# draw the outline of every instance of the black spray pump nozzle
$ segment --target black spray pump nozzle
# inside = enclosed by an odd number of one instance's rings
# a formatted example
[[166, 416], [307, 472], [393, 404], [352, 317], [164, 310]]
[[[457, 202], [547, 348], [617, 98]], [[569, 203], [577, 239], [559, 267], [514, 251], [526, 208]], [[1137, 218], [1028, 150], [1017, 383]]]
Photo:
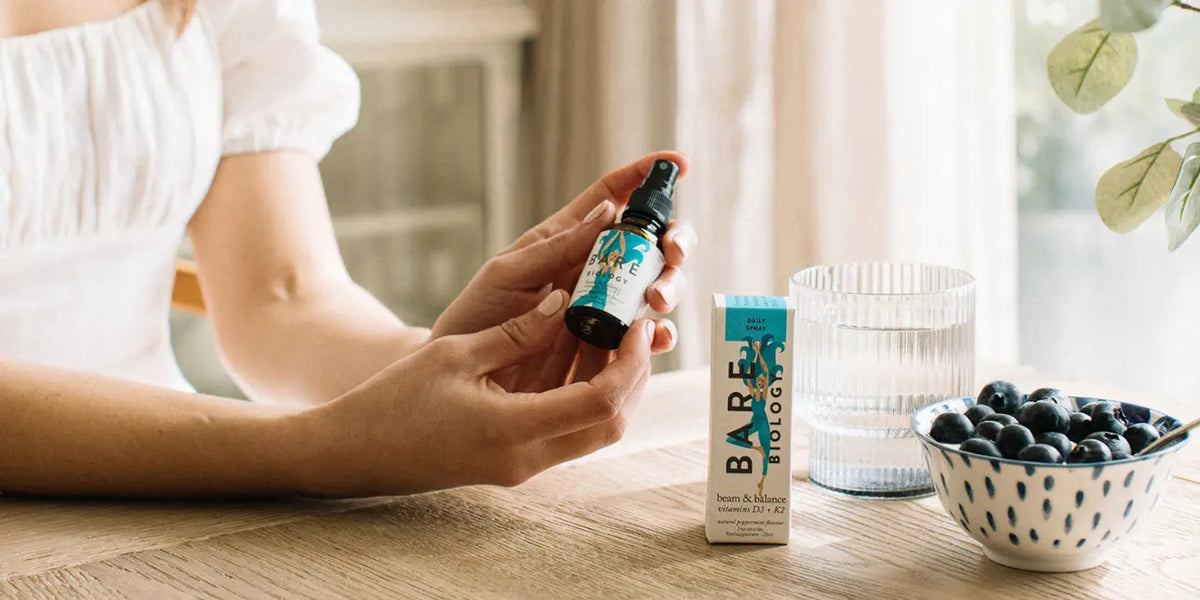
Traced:
[[669, 221], [673, 208], [672, 194], [675, 184], [680, 172], [679, 166], [672, 161], [660, 159], [656, 161], [640, 187], [632, 192], [625, 213], [641, 215], [659, 221], [660, 225], [665, 226]]

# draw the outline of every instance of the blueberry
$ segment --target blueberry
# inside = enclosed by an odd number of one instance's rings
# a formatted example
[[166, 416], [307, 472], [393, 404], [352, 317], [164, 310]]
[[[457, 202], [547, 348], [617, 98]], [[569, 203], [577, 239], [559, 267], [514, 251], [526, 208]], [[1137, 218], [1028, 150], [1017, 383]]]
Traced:
[[962, 451], [980, 455], [999, 458], [1003, 457], [993, 441], [975, 437], [966, 440], [958, 447]]
[[1003, 428], [998, 435], [997, 444], [1003, 456], [1007, 458], [1016, 458], [1019, 452], [1026, 447], [1035, 444], [1035, 438], [1028, 428], [1021, 425], [1008, 425]]
[[999, 423], [1003, 426], [1018, 424], [1018, 420], [1011, 415], [1002, 413], [997, 413], [984, 417], [980, 422], [995, 422]]
[[1081, 411], [1071, 413], [1069, 426], [1067, 436], [1071, 441], [1076, 442], [1082, 441], [1085, 438], [1092, 432], [1092, 420], [1089, 415]]
[[1108, 446], [1099, 440], [1093, 439], [1086, 439], [1078, 443], [1068, 458], [1068, 462], [1073, 463], [1092, 463], [1105, 462], [1111, 460], [1111, 452]]
[[1036, 444], [1044, 444], [1054, 447], [1062, 457], [1068, 456], [1074, 445], [1070, 439], [1065, 434], [1058, 432], [1047, 432], [1036, 436], [1035, 440]]
[[1018, 415], [1018, 421], [1035, 434], [1050, 432], [1066, 433], [1069, 429], [1070, 421], [1070, 413], [1062, 406], [1051, 400], [1041, 400], [1022, 405]]
[[982, 388], [977, 399], [977, 404], [986, 405], [993, 409], [996, 413], [1012, 414], [1023, 402], [1022, 396], [1014, 384], [1004, 381], [993, 381]]
[[1124, 406], [1119, 405], [1114, 408], [1113, 414], [1120, 422], [1127, 427], [1130, 423], [1129, 419], [1125, 413]]
[[948, 444], [958, 444], [972, 436], [973, 427], [970, 421], [965, 415], [958, 413], [942, 413], [935, 418], [930, 430], [930, 436], [936, 441]]
[[1102, 412], [1113, 413], [1116, 407], [1112, 403], [1105, 401], [1098, 400], [1087, 403], [1080, 408], [1080, 412], [1084, 413], [1090, 417], [1094, 417], [1097, 411]]
[[1025, 461], [1044, 463], [1057, 463], [1062, 462], [1062, 457], [1058, 450], [1052, 446], [1044, 444], [1033, 444], [1023, 448], [1017, 455], [1017, 459]]
[[997, 421], [981, 421], [976, 427], [973, 437], [995, 442], [1000, 431], [1005, 426]]
[[1124, 452], [1114, 452], [1112, 455], [1112, 461], [1127, 459], [1132, 458], [1131, 454]]
[[995, 413], [995, 411], [990, 407], [986, 405], [979, 405], [977, 404], [968, 409], [965, 414], [973, 425], [977, 425], [982, 419]]
[[1114, 433], [1105, 431], [1106, 432], [1096, 432], [1089, 435], [1085, 440], [1097, 440], [1109, 447], [1111, 455], [1120, 452], [1130, 454], [1130, 446], [1123, 436]]
[[1128, 427], [1123, 435], [1129, 445], [1131, 454], [1136, 454], [1161, 437], [1157, 429], [1148, 423], [1139, 423]]
[[1108, 412], [1096, 412], [1092, 418], [1092, 432], [1111, 432], [1120, 435], [1125, 432], [1126, 426], [1123, 421], [1117, 414]]
[[1071, 402], [1069, 397], [1059, 389], [1049, 388], [1040, 388], [1029, 394], [1027, 401], [1029, 403], [1048, 400], [1053, 402], [1068, 410], [1072, 407]]
[[1021, 422], [1026, 411], [1030, 407], [1030, 403], [1026, 402], [1018, 407], [1016, 411], [1011, 415], [1016, 418], [1018, 422]]

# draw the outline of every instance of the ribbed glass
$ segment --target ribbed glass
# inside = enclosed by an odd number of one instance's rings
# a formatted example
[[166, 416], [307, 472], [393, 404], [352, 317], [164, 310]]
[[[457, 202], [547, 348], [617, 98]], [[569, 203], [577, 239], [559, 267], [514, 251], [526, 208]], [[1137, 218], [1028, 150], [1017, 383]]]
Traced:
[[916, 409], [941, 399], [973, 395], [975, 287], [974, 278], [966, 271], [925, 264], [863, 263], [813, 267], [796, 273], [791, 279], [791, 291], [797, 305], [795, 406], [810, 428], [810, 480], [819, 486], [852, 495], [878, 497], [910, 497], [933, 493], [932, 483], [917, 441], [908, 430], [909, 417]]

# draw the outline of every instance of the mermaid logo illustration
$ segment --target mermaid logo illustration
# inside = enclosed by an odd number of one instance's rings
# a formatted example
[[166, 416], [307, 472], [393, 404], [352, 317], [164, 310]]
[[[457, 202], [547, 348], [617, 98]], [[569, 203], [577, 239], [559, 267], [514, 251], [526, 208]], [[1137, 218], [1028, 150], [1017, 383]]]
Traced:
[[[771, 440], [771, 431], [767, 413], [767, 400], [771, 384], [782, 378], [784, 367], [778, 363], [776, 354], [783, 349], [783, 344], [775, 340], [773, 334], [764, 334], [760, 341], [750, 337], [744, 338], [745, 345], [741, 349], [742, 357], [738, 362], [739, 373], [744, 374], [743, 381], [748, 389], [751, 400], [751, 419], [748, 424], [728, 434], [727, 442], [743, 448], [751, 448], [759, 451], [762, 456], [762, 469], [760, 481], [757, 486], [759, 495], [763, 494], [763, 489], [770, 462]], [[757, 433], [758, 445], [754, 444], [750, 438]]]
[[[586, 293], [573, 303], [573, 306], [591, 306], [601, 310], [606, 308], [609, 298], [609, 285], [611, 280], [625, 264], [641, 264], [645, 257], [645, 251], [650, 249], [650, 242], [638, 236], [615, 230], [602, 244], [591, 262], [597, 266], [590, 289]], [[626, 239], [633, 240], [627, 245]]]

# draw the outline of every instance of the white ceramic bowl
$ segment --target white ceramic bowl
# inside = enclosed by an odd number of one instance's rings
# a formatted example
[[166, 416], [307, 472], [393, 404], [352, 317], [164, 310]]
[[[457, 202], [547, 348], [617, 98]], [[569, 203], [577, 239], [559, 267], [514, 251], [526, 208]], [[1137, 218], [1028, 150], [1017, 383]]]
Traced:
[[[911, 427], [921, 441], [937, 494], [949, 515], [982, 546], [986, 556], [997, 563], [1025, 570], [1055, 572], [1083, 570], [1104, 564], [1120, 541], [1145, 524], [1169, 481], [1177, 454], [1187, 438], [1163, 450], [1145, 456], [1097, 464], [1042, 464], [986, 457], [959, 451], [957, 446], [940, 444], [927, 435], [936, 415], [946, 412], [963, 412], [976, 403], [971, 398], [942, 401], [920, 409], [912, 416]], [[1178, 420], [1154, 410], [1135, 405], [1112, 402], [1121, 407], [1131, 422], [1148, 422], [1168, 431], [1181, 425]], [[1094, 398], [1072, 398], [1075, 410]]]

